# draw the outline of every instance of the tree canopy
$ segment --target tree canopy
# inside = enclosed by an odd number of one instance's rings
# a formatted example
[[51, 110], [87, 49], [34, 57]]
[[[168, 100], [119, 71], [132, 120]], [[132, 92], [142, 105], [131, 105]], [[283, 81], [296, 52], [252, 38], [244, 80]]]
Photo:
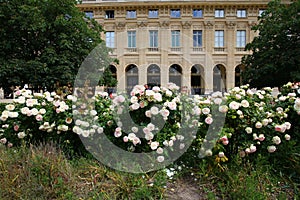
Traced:
[[94, 20], [87, 17], [76, 7], [77, 1], [73, 0], [2, 0], [0, 3], [0, 19], [1, 23], [0, 32], [0, 86], [7, 90], [10, 86], [24, 86], [24, 84], [29, 84], [35, 88], [46, 88], [50, 90], [54, 89], [57, 85], [66, 85], [73, 82], [80, 66], [83, 61], [93, 48], [102, 42], [100, 35], [103, 30], [99, 24]]
[[300, 4], [300, 0], [294, 1], [289, 4], [283, 4], [278, 0], [269, 2], [267, 9], [263, 13], [259, 20], [257, 25], [252, 29], [260, 34], [250, 43], [246, 45], [246, 50], [252, 51], [251, 55], [244, 56], [242, 61], [246, 68], [242, 75], [244, 80], [246, 80], [251, 86], [261, 88], [259, 87], [269, 86], [271, 87], [280, 86], [290, 81], [300, 81]]

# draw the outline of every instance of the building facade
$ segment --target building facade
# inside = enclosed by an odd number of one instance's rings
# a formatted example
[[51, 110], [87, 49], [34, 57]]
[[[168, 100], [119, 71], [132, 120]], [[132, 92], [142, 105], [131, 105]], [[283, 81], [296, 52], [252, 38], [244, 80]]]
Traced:
[[147, 1], [133, 0], [129, 1], [123, 0], [87, 0], [77, 6], [89, 17], [93, 18], [102, 25], [105, 31], [101, 37], [106, 41], [106, 46], [111, 48], [111, 56], [119, 60], [119, 64], [113, 64], [109, 67], [118, 80], [118, 90], [130, 90], [135, 84], [148, 84], [165, 85], [169, 82], [173, 82], [185, 89], [192, 94], [206, 94], [215, 91], [223, 91], [241, 84], [240, 73], [243, 69], [241, 58], [245, 55], [251, 53], [244, 50], [247, 43], [251, 42], [256, 33], [250, 28], [257, 23], [258, 17], [266, 8], [268, 0], [183, 0], [179, 1], [167, 0], [157, 0]]

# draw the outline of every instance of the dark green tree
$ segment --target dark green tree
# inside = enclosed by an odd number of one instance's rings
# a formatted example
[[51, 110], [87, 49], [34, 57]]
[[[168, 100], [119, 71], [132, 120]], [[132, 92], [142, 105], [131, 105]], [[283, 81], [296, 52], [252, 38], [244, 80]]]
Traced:
[[87, 17], [76, 6], [77, 0], [0, 0], [0, 20], [1, 24], [0, 29], [0, 86], [7, 92], [11, 86], [23, 86], [27, 84], [36, 89], [45, 87], [49, 90], [53, 90], [58, 86], [63, 86], [72, 83], [82, 62], [92, 49], [102, 42], [100, 35], [103, 30], [99, 24], [94, 20]]
[[250, 43], [246, 45], [246, 50], [250, 50], [253, 54], [244, 56], [242, 61], [246, 68], [242, 75], [244, 80], [249, 83], [252, 87], [256, 87], [260, 88], [265, 86], [278, 87], [290, 81], [300, 81], [300, 2], [299, 0], [283, 4], [278, 0], [269, 2], [267, 10], [259, 18], [258, 24], [252, 29], [260, 34]]

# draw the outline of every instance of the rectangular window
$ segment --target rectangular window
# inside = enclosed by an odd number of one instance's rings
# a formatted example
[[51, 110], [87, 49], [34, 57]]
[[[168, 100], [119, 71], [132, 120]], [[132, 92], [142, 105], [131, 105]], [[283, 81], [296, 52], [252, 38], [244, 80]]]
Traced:
[[127, 10], [127, 14], [126, 17], [129, 18], [136, 18], [137, 17], [136, 12], [135, 10]]
[[172, 31], [171, 32], [171, 46], [174, 47], [180, 47], [180, 31], [178, 30], [174, 30]]
[[225, 14], [224, 9], [216, 9], [215, 12], [215, 17], [217, 18], [221, 18], [225, 17]]
[[136, 31], [128, 31], [128, 48], [136, 48]]
[[200, 30], [194, 30], [193, 33], [193, 47], [202, 47], [202, 31]]
[[235, 47], [245, 47], [246, 45], [246, 31], [244, 30], [238, 30], [236, 33], [236, 44], [237, 46]]
[[106, 46], [110, 48], [115, 48], [115, 32], [111, 31], [112, 32], [107, 32], [105, 33], [106, 37]]
[[216, 30], [215, 33], [215, 47], [224, 47], [224, 31], [222, 30]]
[[149, 36], [150, 36], [149, 40], [150, 44], [150, 47], [158, 47], [158, 31], [156, 30], [153, 30], [149, 31]]
[[196, 18], [202, 18], [203, 17], [203, 13], [202, 9], [193, 9], [193, 17]]
[[148, 17], [151, 18], [158, 18], [158, 10], [157, 9], [156, 9], [149, 10], [149, 11], [148, 15], [149, 13]]
[[171, 17], [174, 18], [180, 18], [181, 16], [181, 14], [180, 9], [171, 9], [170, 14]]
[[105, 12], [105, 18], [108, 19], [113, 19], [114, 17], [114, 10], [108, 10], [106, 11]]
[[85, 16], [88, 18], [92, 19], [93, 17], [93, 11], [85, 11]]
[[244, 9], [241, 9], [237, 10], [237, 17], [242, 18], [246, 18], [247, 16], [247, 11]]

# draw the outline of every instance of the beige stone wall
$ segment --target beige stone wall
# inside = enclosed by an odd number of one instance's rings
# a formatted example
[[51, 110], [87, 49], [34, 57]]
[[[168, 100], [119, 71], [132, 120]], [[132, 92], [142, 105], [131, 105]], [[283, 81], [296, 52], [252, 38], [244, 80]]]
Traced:
[[[252, 26], [257, 23], [257, 17], [260, 9], [265, 9], [268, 1], [255, 1], [251, 0], [243, 1], [222, 1], [213, 0], [209, 1], [121, 1], [116, 1], [112, 2], [102, 1], [85, 1], [77, 7], [84, 11], [93, 11], [95, 19], [103, 26], [106, 31], [115, 31], [115, 47], [111, 56], [119, 60], [119, 64], [115, 66], [117, 69], [118, 87], [121, 91], [126, 89], [128, 77], [125, 72], [127, 66], [134, 65], [138, 67], [138, 84], [147, 84], [147, 68], [152, 64], [158, 65], [160, 69], [161, 85], [166, 85], [169, 81], [169, 67], [174, 64], [178, 65], [182, 68], [181, 81], [181, 86], [186, 86], [191, 90], [191, 78], [192, 80], [191, 68], [195, 65], [200, 65], [203, 70], [201, 75], [203, 79], [200, 84], [203, 89], [202, 92], [209, 93], [218, 87], [214, 83], [214, 78], [222, 77], [224, 81], [219, 81], [218, 84], [219, 89], [231, 88], [235, 86], [235, 68], [240, 65], [242, 56], [250, 53], [236, 47], [236, 31], [241, 30], [246, 30], [246, 43], [251, 42], [256, 33], [251, 30]], [[157, 51], [153, 51], [149, 45], [149, 30], [158, 30], [158, 47]], [[137, 45], [135, 49], [131, 49], [127, 48], [127, 33], [130, 29], [136, 31], [136, 40]], [[214, 42], [214, 37], [215, 30], [224, 30], [224, 47], [220, 48], [216, 48]], [[202, 48], [193, 48], [193, 30], [202, 30]], [[177, 48], [171, 48], [171, 30], [180, 30], [180, 46]], [[158, 9], [159, 13], [159, 18], [148, 18], [148, 9]], [[170, 18], [170, 9], [180, 9], [181, 13], [181, 18]], [[203, 18], [196, 18], [192, 17], [192, 13], [193, 9], [203, 9]], [[215, 18], [215, 9], [224, 9], [225, 13], [225, 18]], [[126, 10], [136, 10], [137, 17], [133, 19], [126, 18]], [[246, 18], [238, 18], [236, 13], [238, 9], [244, 9], [248, 12]], [[105, 11], [114, 9], [114, 19], [105, 19]], [[222, 67], [221, 75], [214, 74], [214, 68], [218, 65]], [[104, 39], [106, 35], [101, 35]]]

